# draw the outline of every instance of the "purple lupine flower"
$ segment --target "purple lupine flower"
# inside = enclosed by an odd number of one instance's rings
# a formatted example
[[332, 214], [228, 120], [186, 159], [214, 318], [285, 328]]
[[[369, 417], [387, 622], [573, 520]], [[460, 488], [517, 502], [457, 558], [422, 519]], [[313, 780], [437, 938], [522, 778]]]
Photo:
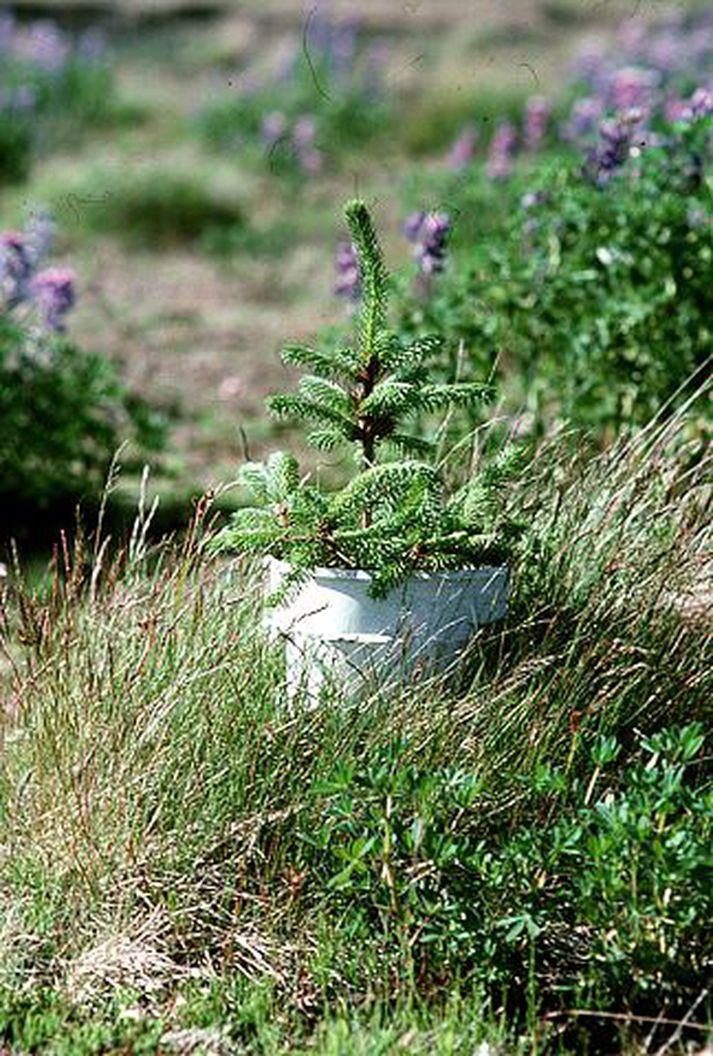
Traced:
[[423, 248], [417, 253], [423, 274], [430, 274], [442, 271], [445, 265], [446, 244], [451, 228], [450, 216], [443, 212], [435, 212], [427, 215], [424, 221], [421, 235]]
[[407, 218], [402, 227], [403, 233], [408, 240], [412, 242], [417, 241], [421, 229], [426, 216], [425, 211], [417, 211], [410, 214]]
[[473, 125], [467, 125], [461, 132], [451, 147], [448, 158], [449, 167], [455, 171], [459, 171], [466, 167], [470, 164], [473, 159], [478, 137], [477, 128]]
[[335, 262], [337, 276], [334, 287], [334, 293], [355, 303], [359, 300], [361, 293], [361, 279], [359, 271], [357, 253], [352, 242], [343, 241], [338, 244], [336, 253]]
[[26, 35], [26, 50], [28, 57], [48, 72], [56, 72], [63, 67], [70, 55], [70, 46], [68, 40], [56, 24], [48, 20], [42, 20], [31, 25]]
[[0, 232], [0, 289], [6, 308], [10, 309], [24, 302], [28, 298], [29, 284], [33, 270], [31, 260], [26, 248], [24, 234], [17, 231]]
[[669, 95], [664, 102], [662, 109], [665, 120], [672, 123], [683, 122], [690, 123], [711, 116], [713, 112], [713, 89], [709, 86], [699, 86], [692, 94], [689, 99], [684, 99], [678, 95]]
[[700, 87], [693, 92], [688, 105], [691, 120], [698, 120], [713, 115], [713, 90], [706, 87]]
[[538, 149], [546, 133], [550, 118], [550, 105], [547, 99], [542, 96], [533, 96], [528, 101], [526, 107], [525, 130], [525, 145], [528, 151], [533, 152]]
[[618, 110], [629, 110], [635, 108], [650, 112], [654, 105], [656, 92], [660, 82], [660, 76], [657, 71], [638, 67], [625, 67], [615, 72], [610, 85], [609, 94], [612, 106]]
[[323, 171], [324, 158], [322, 152], [314, 147], [309, 147], [298, 152], [298, 159], [301, 167], [305, 174], [312, 176], [316, 176]]
[[666, 120], [673, 122], [682, 121], [691, 122], [710, 116], [713, 112], [713, 90], [707, 87], [698, 87], [687, 101], [679, 96], [670, 97], [666, 100], [663, 110]]
[[679, 96], [668, 96], [664, 102], [663, 107], [663, 114], [666, 121], [671, 123], [675, 123], [686, 119], [688, 112], [688, 102]]
[[30, 293], [38, 306], [42, 315], [44, 323], [48, 329], [58, 332], [65, 330], [64, 318], [74, 305], [76, 300], [74, 273], [68, 269], [50, 268], [37, 273], [32, 280], [30, 286]]
[[625, 164], [630, 155], [635, 123], [623, 115], [603, 121], [600, 127], [600, 143], [589, 153], [588, 166], [596, 181], [602, 183], [608, 180], [610, 176]]
[[416, 212], [407, 218], [403, 226], [404, 235], [414, 244], [413, 254], [423, 275], [431, 275], [442, 271], [445, 265], [447, 240], [451, 229], [450, 217], [444, 212]]
[[303, 149], [312, 146], [314, 142], [316, 134], [316, 124], [314, 118], [309, 115], [303, 115], [296, 120], [293, 129], [293, 140], [297, 150]]
[[626, 121], [619, 119], [610, 119], [603, 122], [600, 127], [601, 144], [598, 155], [599, 167], [606, 172], [610, 172], [624, 164], [628, 156], [631, 144], [631, 125]]
[[600, 97], [590, 96], [575, 100], [570, 115], [562, 131], [563, 137], [566, 141], [577, 143], [586, 138], [598, 128], [604, 113], [604, 104]]
[[293, 127], [292, 138], [297, 158], [303, 170], [310, 175], [315, 175], [321, 171], [323, 160], [322, 154], [315, 144], [316, 130], [315, 119], [308, 115], [304, 115], [297, 119]]
[[261, 126], [260, 135], [263, 145], [266, 150], [270, 150], [280, 139], [285, 134], [287, 127], [287, 121], [285, 115], [278, 111], [272, 111], [263, 118]]
[[502, 179], [508, 177], [512, 171], [513, 156], [517, 139], [515, 129], [509, 121], [505, 120], [500, 122], [496, 128], [490, 143], [486, 172], [491, 179]]

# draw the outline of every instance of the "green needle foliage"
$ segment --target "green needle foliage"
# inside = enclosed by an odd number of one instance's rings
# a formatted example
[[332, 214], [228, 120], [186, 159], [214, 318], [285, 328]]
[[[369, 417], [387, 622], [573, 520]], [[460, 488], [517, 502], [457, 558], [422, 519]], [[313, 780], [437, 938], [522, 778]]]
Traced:
[[374, 467], [380, 445], [387, 445], [405, 455], [427, 455], [430, 446], [421, 438], [402, 431], [408, 420], [455, 406], [467, 407], [481, 402], [488, 394], [487, 386], [474, 382], [444, 384], [431, 382], [427, 362], [440, 347], [444, 340], [435, 334], [404, 344], [387, 325], [389, 280], [372, 220], [364, 203], [356, 200], [347, 205], [346, 217], [358, 259], [363, 292], [355, 329], [355, 346], [340, 348], [329, 354], [295, 343], [283, 349], [283, 360], [289, 364], [303, 366], [313, 372], [302, 377], [297, 394], [273, 396], [267, 403], [274, 414], [314, 422], [316, 427], [307, 437], [311, 445], [328, 451], [345, 442], [355, 444], [362, 469]]
[[477, 382], [433, 382], [428, 363], [444, 341], [440, 335], [425, 336], [406, 344], [388, 325], [389, 278], [369, 210], [361, 200], [349, 202], [345, 214], [358, 259], [362, 296], [355, 322], [353, 344], [327, 352], [300, 344], [290, 344], [282, 351], [285, 363], [308, 368], [295, 393], [271, 396], [267, 404], [274, 415], [309, 423], [308, 442], [321, 451], [349, 445], [356, 455], [356, 473], [342, 490], [328, 496], [301, 475], [295, 458], [279, 452], [262, 464], [248, 464], [242, 468], [241, 481], [252, 495], [253, 505], [238, 511], [216, 541], [216, 548], [272, 555], [292, 564], [297, 579], [320, 565], [368, 569], [373, 575], [372, 593], [381, 596], [412, 571], [463, 568], [505, 559], [515, 528], [503, 515], [503, 484], [519, 462], [512, 451], [504, 453], [479, 476], [448, 496], [439, 469], [432, 464], [434, 444], [408, 427], [428, 420], [434, 413], [475, 406], [489, 396], [489, 387]]

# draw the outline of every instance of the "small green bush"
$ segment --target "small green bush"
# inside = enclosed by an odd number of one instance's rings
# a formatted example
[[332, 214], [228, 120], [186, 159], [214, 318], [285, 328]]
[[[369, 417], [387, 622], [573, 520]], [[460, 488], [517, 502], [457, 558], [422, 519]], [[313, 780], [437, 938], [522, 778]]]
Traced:
[[[87, 197], [97, 199], [94, 208], [82, 210], [82, 220], [96, 230], [109, 231], [134, 244], [150, 246], [203, 243], [226, 236], [227, 230], [236, 233], [244, 227], [243, 210], [232, 197], [219, 194], [198, 175], [162, 168], [148, 168], [125, 176], [121, 181], [102, 180], [97, 173], [87, 185]], [[93, 193], [93, 188], [107, 187], [101, 194]], [[80, 200], [84, 191], [80, 188], [76, 195]]]
[[158, 418], [120, 382], [112, 365], [105, 357], [82, 350], [58, 334], [39, 336], [0, 316], [0, 415], [3, 425], [0, 435], [0, 500], [8, 516], [16, 506], [46, 507], [70, 498], [100, 491], [112, 457], [125, 439], [132, 438], [142, 445], [152, 447], [159, 445], [162, 429]]
[[30, 169], [33, 144], [33, 139], [30, 123], [23, 114], [19, 114], [8, 108], [0, 108], [0, 185], [18, 183], [26, 178]]
[[529, 163], [507, 181], [491, 182], [475, 167], [466, 179], [448, 176], [445, 186], [454, 229], [451, 263], [425, 299], [406, 293], [402, 321], [409, 334], [439, 330], [453, 335], [448, 352], [452, 364], [458, 341], [463, 341], [474, 374], [495, 368], [504, 385], [509, 407], [532, 411], [540, 427], [562, 418], [601, 435], [628, 425], [640, 425], [661, 411], [668, 412], [702, 381], [711, 342], [709, 204], [702, 169], [708, 122], [700, 121], [688, 127], [674, 126], [604, 182], [596, 182], [583, 170], [582, 160], [562, 150]]

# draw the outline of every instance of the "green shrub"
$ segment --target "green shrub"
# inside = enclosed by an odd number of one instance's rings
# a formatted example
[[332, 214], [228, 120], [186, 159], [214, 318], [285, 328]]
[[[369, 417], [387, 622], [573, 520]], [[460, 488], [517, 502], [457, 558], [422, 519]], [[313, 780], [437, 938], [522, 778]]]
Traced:
[[453, 335], [449, 354], [452, 362], [456, 340], [463, 340], [474, 373], [495, 366], [504, 384], [510, 407], [531, 410], [541, 425], [563, 418], [601, 434], [630, 424], [641, 425], [660, 410], [668, 412], [701, 382], [710, 346], [710, 241], [707, 235], [708, 200], [701, 170], [707, 132], [705, 121], [687, 128], [676, 127], [603, 183], [592, 181], [570, 154], [547, 157], [496, 186], [475, 171], [453, 199], [454, 230], [452, 264], [435, 284], [427, 301], [406, 295], [403, 319], [409, 333], [440, 329]]
[[0, 107], [0, 185], [20, 182], [26, 178], [30, 168], [33, 145], [33, 137], [30, 124], [26, 116], [11, 109]]
[[100, 492], [109, 464], [123, 441], [131, 437], [142, 445], [157, 446], [162, 432], [158, 418], [139, 400], [132, 396], [119, 380], [111, 363], [105, 357], [81, 350], [61, 336], [37, 336], [0, 315], [0, 417], [4, 425], [0, 435], [0, 497], [8, 517], [16, 506], [42, 507], [90, 492]]
[[109, 231], [134, 244], [150, 246], [203, 243], [209, 245], [212, 239], [226, 238], [228, 230], [236, 236], [245, 227], [243, 210], [232, 196], [219, 193], [199, 174], [149, 167], [126, 175], [119, 181], [114, 181], [98, 172], [74, 193], [78, 201], [84, 197], [95, 202], [94, 207], [82, 210], [81, 220], [95, 230]]

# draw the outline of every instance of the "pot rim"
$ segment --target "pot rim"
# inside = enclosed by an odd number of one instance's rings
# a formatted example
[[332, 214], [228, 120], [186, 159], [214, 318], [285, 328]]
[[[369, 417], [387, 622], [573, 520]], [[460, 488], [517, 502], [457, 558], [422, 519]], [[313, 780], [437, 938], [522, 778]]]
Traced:
[[[509, 573], [509, 567], [507, 563], [496, 565], [481, 565], [460, 569], [446, 570], [433, 572], [417, 571], [412, 572], [402, 583], [406, 583], [412, 580], [445, 582], [467, 580], [476, 576], [480, 578], [486, 574], [492, 576], [498, 573]], [[374, 579], [372, 574], [362, 569], [350, 569], [334, 567], [318, 566], [310, 572], [310, 577], [316, 580], [320, 579], [335, 580], [352, 580], [370, 582]], [[286, 572], [290, 571], [292, 567], [289, 562], [267, 555], [267, 562], [279, 570]]]

